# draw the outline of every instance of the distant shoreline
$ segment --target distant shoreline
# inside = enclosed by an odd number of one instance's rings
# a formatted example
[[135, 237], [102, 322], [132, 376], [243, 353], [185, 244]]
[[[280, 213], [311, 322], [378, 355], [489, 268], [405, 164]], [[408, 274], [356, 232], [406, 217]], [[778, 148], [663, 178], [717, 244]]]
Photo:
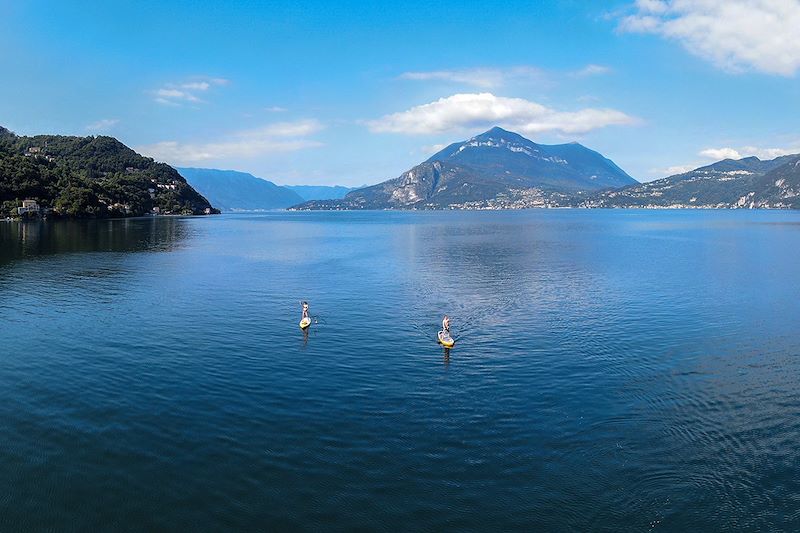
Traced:
[[548, 207], [495, 208], [449, 208], [445, 207], [437, 208], [409, 208], [353, 209], [348, 208], [336, 209], [303, 209], [287, 208], [286, 211], [297, 212], [370, 212], [386, 211], [399, 212], [424, 212], [447, 211], [496, 211], [503, 212], [543, 210], [633, 210], [642, 211], [647, 210], [704, 211], [796, 211], [800, 212], [799, 208], [785, 207], [720, 207], [698, 206], [694, 207], [684, 206], [598, 206], [594, 207], [578, 206], [552, 206]]
[[159, 215], [147, 215], [124, 217], [85, 218], [76, 217], [38, 218], [8, 217], [0, 218], [0, 222], [18, 222], [22, 223], [37, 222], [41, 223], [71, 221], [103, 221], [126, 220], [192, 218], [211, 217], [217, 215], [253, 215], [274, 213], [333, 212], [393, 212], [400, 213], [423, 212], [509, 212], [532, 211], [565, 210], [638, 211], [768, 211], [776, 212], [789, 211], [800, 212], [800, 209], [785, 207], [781, 208], [769, 207], [746, 208], [742, 207], [690, 207], [656, 206], [640, 207], [636, 206], [614, 207], [553, 206], [549, 207], [502, 208], [436, 208], [414, 209], [389, 208], [379, 209], [295, 209], [291, 208], [239, 211], [227, 211], [220, 213], [208, 215], [183, 215], [179, 214]]

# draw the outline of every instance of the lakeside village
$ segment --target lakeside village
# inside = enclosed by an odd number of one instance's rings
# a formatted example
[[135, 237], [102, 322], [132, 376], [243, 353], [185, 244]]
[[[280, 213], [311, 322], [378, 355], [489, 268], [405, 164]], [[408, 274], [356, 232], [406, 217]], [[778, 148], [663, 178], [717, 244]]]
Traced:
[[[25, 220], [44, 219], [54, 215], [60, 216], [59, 212], [52, 208], [41, 207], [35, 199], [27, 199], [22, 201], [20, 206], [16, 208], [16, 216], [12, 215], [4, 218], [0, 218], [0, 220], [11, 221], [23, 219]], [[108, 205], [109, 210], [117, 211], [125, 216], [131, 216], [131, 208], [128, 204], [113, 203]], [[158, 206], [154, 206], [149, 214], [144, 216], [180, 216], [169, 211], [162, 212]], [[207, 215], [212, 214], [212, 208], [206, 208], [203, 213]], [[167, 187], [170, 185], [159, 185], [159, 187]], [[152, 195], [155, 189], [149, 189]], [[155, 197], [151, 195], [151, 200]], [[101, 199], [100, 203], [105, 203]]]
[[[56, 209], [43, 207], [38, 204], [37, 200], [33, 199], [24, 199], [12, 215], [0, 219], [5, 221], [46, 219], [51, 216], [58, 216], [62, 215]], [[132, 216], [130, 205], [118, 203], [108, 204], [101, 199], [100, 202], [106, 204], [110, 211], [114, 211], [119, 213], [123, 216]], [[168, 211], [162, 212], [158, 206], [154, 206], [146, 216], [177, 216], [179, 215]], [[208, 215], [212, 214], [211, 208], [206, 208], [204, 214]], [[151, 199], [154, 199], [154, 195], [155, 189], [148, 189], [151, 195]], [[170, 187], [170, 185], [165, 185], [159, 184], [158, 187]], [[176, 186], [172, 185], [173, 189]]]
[[[12, 215], [4, 218], [0, 218], [0, 220], [11, 221], [22, 219], [27, 220], [40, 219], [44, 219], [54, 215], [59, 216], [60, 214], [56, 209], [43, 207], [38, 204], [37, 200], [33, 199], [24, 199]], [[118, 203], [108, 204], [101, 199], [100, 202], [106, 204], [111, 211], [115, 211], [125, 215], [131, 215], [131, 209], [129, 205]], [[178, 216], [170, 211], [161, 212], [158, 206], [154, 206], [148, 216]], [[176, 186], [167, 184], [157, 184], [159, 188], [170, 187], [174, 190]], [[155, 189], [152, 188], [147, 190], [151, 195], [151, 199], [155, 199]], [[211, 208], [205, 208], [205, 215], [213, 214]]]

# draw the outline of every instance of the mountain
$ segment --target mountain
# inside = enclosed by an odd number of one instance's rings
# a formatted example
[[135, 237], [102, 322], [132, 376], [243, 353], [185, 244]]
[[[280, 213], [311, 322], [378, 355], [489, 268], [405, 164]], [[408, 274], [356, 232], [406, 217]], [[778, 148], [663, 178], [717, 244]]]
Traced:
[[557, 145], [540, 145], [514, 133], [495, 127], [484, 133], [462, 142], [452, 144], [397, 178], [350, 192], [340, 201], [310, 202], [299, 205], [295, 209], [368, 209], [507, 208], [529, 207], [562, 204], [578, 193], [638, 183], [611, 161], [600, 154], [577, 143]]
[[565, 191], [574, 190], [595, 190], [608, 187], [619, 187], [637, 182], [610, 160], [578, 143], [555, 145], [543, 145], [537, 144], [517, 134], [495, 126], [488, 131], [469, 140], [452, 144], [429, 158], [426, 163], [439, 161], [453, 165], [478, 170], [482, 175], [499, 180], [512, 180], [515, 184], [522, 182], [529, 186]]
[[171, 167], [140, 155], [116, 139], [108, 136], [93, 136], [83, 137], [54, 135], [18, 136], [0, 126], [0, 216], [14, 216], [22, 200], [35, 200], [38, 206], [54, 216], [75, 217], [100, 217], [139, 216], [153, 212], [164, 214], [205, 214], [217, 212], [205, 198], [196, 191]]
[[304, 201], [302, 197], [292, 190], [246, 173], [230, 170], [224, 170], [197, 168], [178, 168], [179, 172], [187, 179], [189, 183], [209, 199], [222, 211], [252, 211], [276, 209], [282, 209]]
[[771, 170], [754, 182], [753, 198], [745, 198], [745, 202], [750, 201], [753, 207], [786, 208], [800, 209], [800, 155], [796, 155], [787, 162]]
[[343, 198], [346, 194], [355, 189], [338, 185], [332, 186], [293, 185], [285, 185], [285, 187], [294, 191], [305, 201], [316, 200], [333, 200]]
[[687, 172], [647, 183], [601, 192], [588, 198], [582, 205], [589, 207], [645, 207], [734, 208], [746, 207], [757, 208], [800, 208], [800, 155], [786, 155], [771, 160], [763, 161], [756, 157], [749, 157], [737, 160], [727, 159]]

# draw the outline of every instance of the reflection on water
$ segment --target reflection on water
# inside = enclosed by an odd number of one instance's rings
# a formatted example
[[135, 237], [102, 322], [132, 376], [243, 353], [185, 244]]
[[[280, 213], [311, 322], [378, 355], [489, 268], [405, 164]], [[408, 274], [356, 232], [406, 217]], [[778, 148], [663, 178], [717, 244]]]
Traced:
[[[0, 529], [223, 529], [592, 530], [637, 531], [650, 530], [800, 529], [800, 337], [796, 331], [800, 307], [800, 212], [672, 212], [571, 210], [503, 213], [301, 213], [46, 224], [0, 224], [0, 334], [4, 349], [0, 373], [0, 477], [9, 489], [0, 501]], [[457, 345], [450, 351], [435, 342], [442, 315], [450, 315]], [[315, 322], [308, 331], [298, 331], [299, 300], [310, 300]]]
[[99, 220], [0, 222], [0, 266], [11, 261], [27, 258], [35, 258], [45, 255], [67, 253], [165, 251], [171, 250], [187, 238], [189, 229], [184, 220], [175, 217], [153, 218]]

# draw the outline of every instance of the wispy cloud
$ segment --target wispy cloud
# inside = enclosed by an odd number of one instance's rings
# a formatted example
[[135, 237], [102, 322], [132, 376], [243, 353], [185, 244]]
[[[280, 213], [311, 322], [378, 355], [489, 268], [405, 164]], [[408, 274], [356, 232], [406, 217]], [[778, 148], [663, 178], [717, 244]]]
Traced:
[[210, 83], [203, 81], [198, 82], [191, 82], [183, 84], [180, 87], [187, 90], [200, 91], [206, 91], [211, 87]]
[[264, 111], [271, 113], [280, 113], [288, 111], [288, 109], [280, 106], [272, 106], [264, 108]]
[[85, 128], [86, 130], [92, 132], [103, 132], [112, 129], [115, 125], [119, 123], [119, 119], [101, 119], [89, 124]]
[[193, 93], [186, 90], [171, 88], [162, 88], [155, 91], [155, 101], [162, 104], [175, 105], [179, 105], [184, 102], [190, 102], [195, 103], [203, 101]]
[[651, 169], [651, 174], [655, 175], [653, 176], [663, 177], [686, 173], [700, 166], [700, 164], [690, 164], [686, 165], [682, 165], [670, 166], [665, 168], [655, 169]]
[[727, 147], [721, 148], [711, 148], [705, 149], [699, 152], [699, 155], [706, 158], [714, 160], [733, 159], [741, 159], [743, 156], [735, 149]]
[[152, 92], [155, 101], [163, 105], [178, 106], [188, 103], [201, 103], [205, 101], [197, 95], [201, 93], [205, 93], [214, 87], [223, 86], [229, 84], [229, 80], [222, 78], [202, 78], [179, 83], [168, 83]]
[[217, 140], [202, 142], [190, 142], [168, 141], [137, 147], [137, 151], [159, 160], [174, 164], [192, 164], [207, 161], [235, 158], [251, 158], [276, 153], [294, 151], [321, 146], [320, 142], [307, 138], [323, 128], [322, 124], [316, 120], [307, 119], [297, 121], [268, 124], [260, 128], [236, 132]]
[[529, 65], [503, 68], [482, 67], [446, 70], [405, 72], [399, 76], [400, 79], [422, 81], [442, 81], [463, 84], [486, 89], [497, 88], [513, 82], [520, 83], [531, 83], [543, 81], [546, 77], [545, 71]]
[[639, 120], [618, 110], [607, 108], [586, 108], [575, 111], [559, 111], [525, 99], [496, 96], [490, 93], [457, 94], [366, 122], [371, 131], [407, 134], [430, 134], [470, 130], [498, 125], [526, 134], [533, 134], [545, 132], [558, 132], [570, 134], [577, 134], [612, 125], [635, 125]]
[[750, 155], [754, 155], [762, 159], [774, 159], [774, 158], [786, 155], [800, 154], [800, 144], [787, 147], [779, 148], [763, 148], [751, 146], [746, 146], [741, 149], [743, 153]]
[[608, 74], [612, 72], [611, 68], [607, 66], [595, 64], [589, 64], [584, 67], [578, 70], [572, 72], [572, 75], [576, 77], [585, 77], [603, 75]]
[[450, 69], [426, 71], [413, 71], [402, 73], [398, 78], [403, 80], [448, 82], [490, 90], [515, 84], [551, 84], [557, 79], [565, 76], [578, 78], [608, 74], [612, 72], [611, 67], [595, 64], [589, 64], [579, 69], [565, 72], [549, 71], [533, 66], [495, 67], [478, 67], [458, 69]]
[[751, 70], [786, 76], [794, 75], [800, 68], [800, 41], [797, 37], [800, 26], [800, 0], [637, 0], [631, 7], [632, 13], [620, 18], [618, 29], [623, 32], [646, 33], [655, 34], [680, 43], [691, 53], [708, 61], [720, 68], [732, 72]]
[[715, 148], [708, 148], [699, 152], [700, 156], [713, 160], [730, 159], [740, 159], [744, 157], [755, 156], [761, 159], [769, 160], [780, 156], [800, 153], [800, 145], [794, 145], [792, 146], [773, 148], [767, 148], [752, 146], [746, 146], [738, 148], [727, 147]]

